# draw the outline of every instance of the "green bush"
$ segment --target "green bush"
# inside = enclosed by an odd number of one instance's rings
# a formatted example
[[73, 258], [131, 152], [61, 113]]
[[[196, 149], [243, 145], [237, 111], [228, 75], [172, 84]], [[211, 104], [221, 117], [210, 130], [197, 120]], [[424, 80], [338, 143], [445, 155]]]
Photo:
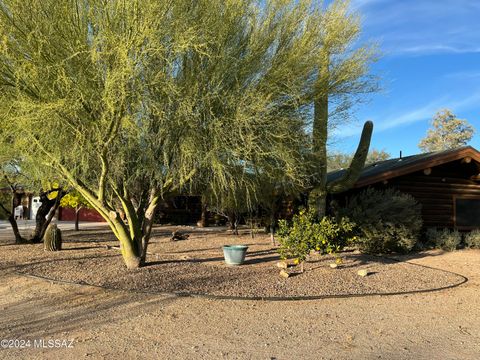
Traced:
[[290, 258], [296, 258], [300, 261], [304, 261], [311, 251], [316, 251], [324, 254], [337, 252], [353, 240], [353, 231], [355, 224], [351, 222], [348, 218], [343, 218], [338, 221], [330, 217], [324, 217], [321, 221], [317, 221], [315, 215], [314, 211], [301, 210], [298, 214], [294, 215], [291, 223], [284, 220], [279, 221], [278, 237], [280, 244], [279, 253], [283, 259]]
[[474, 230], [469, 233], [465, 235], [465, 246], [469, 248], [473, 248], [480, 249], [480, 230]]
[[459, 246], [461, 242], [462, 238], [461, 234], [456, 230], [452, 231], [446, 228], [441, 230], [438, 230], [434, 228], [431, 228], [426, 230], [426, 236], [427, 244], [434, 248], [443, 250], [448, 251], [452, 251], [456, 250]]
[[421, 212], [421, 206], [412, 196], [400, 192], [394, 189], [380, 190], [370, 188], [350, 198], [346, 207], [338, 210], [338, 215], [350, 218], [353, 222], [357, 224], [358, 238], [357, 245], [361, 251], [374, 254], [396, 252], [409, 252], [415, 245], [422, 227]]

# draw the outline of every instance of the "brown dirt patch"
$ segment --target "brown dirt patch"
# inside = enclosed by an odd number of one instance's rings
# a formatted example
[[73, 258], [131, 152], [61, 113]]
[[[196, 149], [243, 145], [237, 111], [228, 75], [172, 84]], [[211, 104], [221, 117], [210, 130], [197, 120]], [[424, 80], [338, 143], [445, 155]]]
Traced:
[[[30, 359], [276, 359], [396, 359], [400, 360], [421, 359], [445, 359], [478, 360], [480, 356], [480, 250], [465, 250], [448, 253], [437, 251], [415, 253], [399, 259], [463, 274], [470, 279], [465, 285], [440, 291], [393, 296], [373, 296], [312, 301], [294, 301], [286, 302], [214, 300], [202, 298], [152, 295], [57, 283], [17, 275], [12, 271], [20, 264], [94, 255], [92, 247], [104, 244], [116, 245], [108, 231], [101, 230], [66, 234], [70, 242], [66, 250], [54, 255], [44, 254], [40, 247], [3, 245], [12, 238], [10, 231], [0, 234], [0, 339], [74, 339], [74, 348], [20, 348], [0, 349], [0, 358], [7, 360]], [[224, 242], [237, 242], [233, 236], [213, 237], [197, 233], [187, 242], [167, 243], [167, 230], [157, 229], [157, 236], [150, 251], [162, 253], [159, 260], [167, 260], [165, 253], [178, 252], [178, 256], [190, 254], [202, 259], [204, 252], [221, 254], [218, 247]], [[258, 238], [251, 242], [247, 236], [243, 242], [257, 243]], [[105, 255], [115, 255], [114, 251], [105, 251]], [[257, 265], [271, 267], [267, 261]], [[201, 263], [209, 266], [215, 262]]]

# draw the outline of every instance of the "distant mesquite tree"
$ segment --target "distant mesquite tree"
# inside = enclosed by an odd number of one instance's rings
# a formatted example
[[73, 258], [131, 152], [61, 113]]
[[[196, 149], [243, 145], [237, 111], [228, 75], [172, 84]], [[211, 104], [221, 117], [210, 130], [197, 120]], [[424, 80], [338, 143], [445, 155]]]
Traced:
[[[353, 154], [350, 154], [339, 152], [328, 156], [328, 171], [331, 171], [348, 168], [351, 163], [353, 158]], [[391, 154], [387, 152], [383, 149], [382, 150], [372, 149], [368, 154], [365, 163], [365, 165], [373, 164], [378, 162], [387, 160], [391, 158]]]
[[391, 158], [391, 154], [382, 149], [383, 150], [372, 149], [368, 154], [366, 161], [366, 164], [373, 164], [378, 162], [387, 160]]
[[473, 137], [475, 130], [473, 126], [469, 124], [467, 120], [459, 119], [448, 109], [443, 109], [436, 113], [434, 116], [431, 124], [432, 128], [428, 130], [426, 137], [419, 142], [418, 146], [423, 153], [452, 149], [466, 145]]

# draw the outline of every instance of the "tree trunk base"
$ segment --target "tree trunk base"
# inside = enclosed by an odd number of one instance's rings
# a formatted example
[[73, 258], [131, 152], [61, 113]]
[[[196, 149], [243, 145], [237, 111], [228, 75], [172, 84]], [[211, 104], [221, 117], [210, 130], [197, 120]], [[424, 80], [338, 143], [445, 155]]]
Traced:
[[123, 258], [127, 269], [137, 269], [141, 267], [142, 263], [141, 258], [136, 256], [125, 256], [124, 254]]
[[25, 238], [21, 237], [17, 237], [15, 240], [15, 244], [30, 244], [33, 243], [29, 240]]
[[276, 242], [275, 238], [274, 233], [271, 233], [270, 236], [272, 246], [276, 246]]

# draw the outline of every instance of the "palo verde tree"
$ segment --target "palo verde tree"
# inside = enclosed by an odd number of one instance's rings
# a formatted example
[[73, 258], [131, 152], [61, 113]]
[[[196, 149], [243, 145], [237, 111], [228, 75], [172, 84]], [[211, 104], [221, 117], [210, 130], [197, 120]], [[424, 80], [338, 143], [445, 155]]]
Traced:
[[352, 107], [366, 95], [377, 90], [378, 86], [377, 79], [370, 74], [370, 65], [377, 59], [377, 53], [374, 46], [357, 44], [361, 29], [359, 16], [349, 10], [349, 0], [337, 0], [330, 4], [326, 10], [320, 16], [319, 30], [321, 43], [316, 59], [318, 70], [314, 87], [314, 112], [312, 138], [313, 158], [316, 164], [313, 186], [309, 199], [310, 206], [316, 209], [317, 216], [321, 218], [325, 215], [327, 194], [344, 191], [354, 184], [364, 166], [368, 151], [373, 128], [373, 122], [366, 122], [363, 129], [359, 145], [345, 176], [327, 185], [327, 167], [328, 160], [327, 147], [329, 130], [338, 125], [348, 120]]
[[[249, 176], [239, 176], [239, 166], [243, 175], [261, 168], [268, 177], [270, 167], [284, 169], [294, 182], [303, 182], [303, 176], [294, 170], [297, 166], [296, 148], [287, 145], [303, 139], [292, 130], [305, 122], [305, 108], [314, 78], [317, 34], [309, 1], [272, 0], [264, 2], [237, 0], [161, 1], [151, 0], [113, 1], [95, 0], [0, 0], [0, 132], [14, 140], [13, 147], [29, 161], [54, 172], [60, 180], [83, 196], [106, 221], [120, 242], [123, 258], [128, 269], [144, 264], [156, 209], [161, 197], [186, 188], [197, 180], [197, 174], [208, 169], [215, 188], [226, 192], [238, 189], [249, 191], [255, 187]], [[126, 222], [119, 216], [119, 208], [126, 214]]]
[[75, 231], [79, 231], [79, 225], [80, 211], [85, 208], [87, 209], [91, 207], [87, 200], [77, 191], [72, 191], [63, 196], [60, 202], [60, 206], [73, 209], [75, 212]]
[[475, 130], [471, 124], [469, 124], [467, 120], [459, 119], [448, 109], [443, 109], [435, 114], [431, 123], [432, 128], [428, 130], [426, 137], [421, 140], [418, 146], [424, 153], [428, 152], [448, 150], [464, 146], [471, 140], [474, 134]]

